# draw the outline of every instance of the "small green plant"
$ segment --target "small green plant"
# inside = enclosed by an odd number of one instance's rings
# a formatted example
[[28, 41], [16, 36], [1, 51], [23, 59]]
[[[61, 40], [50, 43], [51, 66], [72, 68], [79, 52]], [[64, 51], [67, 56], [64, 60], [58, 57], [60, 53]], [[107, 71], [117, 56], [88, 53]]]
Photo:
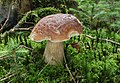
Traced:
[[103, 0], [99, 0], [95, 1], [90, 0], [84, 1], [86, 0], [77, 0], [79, 7], [78, 5], [78, 9], [69, 8], [71, 9], [68, 11], [73, 11], [78, 18], [80, 18], [81, 21], [84, 22], [84, 25], [90, 28], [96, 29], [101, 28], [107, 28], [111, 30], [115, 30], [116, 31], [120, 29], [118, 25], [119, 25], [120, 21], [118, 19], [120, 18], [119, 14], [120, 14], [119, 10], [120, 12], [120, 2], [118, 1], [113, 0], [113, 2]]

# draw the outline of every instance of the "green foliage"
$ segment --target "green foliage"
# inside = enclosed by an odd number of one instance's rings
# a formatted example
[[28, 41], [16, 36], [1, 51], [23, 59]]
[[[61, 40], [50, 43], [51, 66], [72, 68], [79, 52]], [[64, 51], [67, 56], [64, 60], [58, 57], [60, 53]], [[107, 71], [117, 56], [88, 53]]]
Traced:
[[71, 4], [73, 4], [75, 3], [69, 0], [33, 0], [34, 8], [39, 7], [43, 8], [48, 7], [53, 7], [61, 10], [62, 13], [69, 13], [67, 12], [69, 7], [71, 7]]
[[[70, 70], [73, 75], [73, 76], [78, 83], [120, 83], [120, 46], [110, 42], [100, 40], [100, 38], [108, 39], [113, 41], [120, 42], [120, 38], [119, 23], [119, 17], [120, 12], [119, 11], [120, 5], [119, 1], [115, 0], [110, 1], [100, 0], [92, 1], [94, 0], [75, 0], [79, 3], [78, 9], [73, 9], [72, 7], [69, 11], [75, 12], [74, 13], [74, 15], [83, 22], [83, 34], [80, 36], [71, 38], [69, 41], [64, 42], [64, 47], [66, 58], [67, 63]], [[73, 83], [73, 81], [68, 71], [65, 66], [65, 64], [62, 66], [51, 66], [45, 63], [44, 62], [43, 56], [42, 56], [45, 48], [46, 42], [46, 41], [39, 43], [34, 42], [30, 40], [29, 36], [30, 32], [22, 32], [20, 31], [13, 34], [13, 33], [3, 39], [1, 37], [0, 46], [0, 83], [14, 83], [18, 82], [19, 83], [52, 83]], [[36, 23], [43, 17], [48, 15], [62, 12], [60, 6], [61, 5], [62, 6], [66, 8], [66, 1], [65, 3], [61, 2], [65, 0], [33, 0], [35, 4], [36, 3], [43, 3], [41, 4], [36, 4], [41, 8], [37, 8], [27, 13], [23, 17], [20, 21], [22, 25], [25, 22], [31, 22]], [[72, 47], [72, 43], [76, 43], [80, 48], [78, 51], [77, 47]], [[94, 37], [96, 39], [89, 38], [85, 35], [89, 35]], [[59, 6], [58, 3], [54, 6], [55, 2], [56, 2], [59, 1], [60, 5]], [[60, 7], [60, 8], [57, 9], [57, 7]], [[119, 30], [116, 32], [114, 31]], [[51, 6], [53, 7], [48, 7]], [[45, 7], [47, 8], [42, 8]]]
[[119, 22], [120, 16], [119, 17], [120, 11], [120, 2], [118, 1], [112, 0], [114, 1], [98, 0], [95, 1], [91, 0], [77, 0], [78, 4], [79, 4], [78, 9], [76, 9], [70, 8], [70, 11], [74, 12], [77, 17], [79, 17], [79, 18], [83, 23], [84, 21], [84, 25], [88, 27], [96, 29], [97, 28], [108, 28], [113, 30], [117, 30], [120, 29], [119, 26], [120, 20]]
[[[18, 41], [14, 38], [9, 37], [7, 45], [1, 44], [0, 45], [0, 76], [1, 76], [0, 80], [4, 78], [4, 76], [9, 76], [8, 72], [10, 72], [10, 75], [14, 74], [16, 75], [6, 80], [7, 82], [11, 81], [12, 82], [38, 82], [50, 83], [50, 82], [54, 83], [63, 82], [72, 82], [71, 78], [65, 66], [50, 66], [45, 64], [42, 57], [44, 50], [46, 42], [47, 41], [39, 43], [38, 43], [30, 41], [29, 37], [27, 37], [27, 45], [26, 45], [24, 37], [25, 34], [21, 33], [22, 41], [23, 41], [22, 45], [29, 46], [27, 47], [32, 49], [32, 50], [22, 47], [20, 47], [21, 43], [21, 42], [18, 38]], [[120, 54], [118, 50], [117, 52], [118, 46], [111, 43], [98, 40], [97, 39], [93, 41], [93, 40], [88, 38], [83, 35], [80, 36], [82, 37], [75, 37], [70, 40], [66, 42], [65, 43], [65, 54], [67, 59], [67, 63], [75, 79], [79, 81], [80, 82], [86, 83], [87, 82], [91, 83], [96, 82], [100, 83], [102, 82], [106, 82], [108, 83], [112, 81], [113, 82], [118, 83], [120, 82], [119, 78], [120, 78], [119, 72], [120, 74], [120, 69], [119, 71], [120, 65], [119, 63], [120, 59]], [[98, 29], [98, 31], [89, 29], [85, 28], [82, 34], [86, 34], [94, 36], [97, 38], [98, 35], [101, 38], [111, 38], [116, 41], [120, 41], [119, 35], [114, 32], [109, 33], [107, 29]], [[72, 47], [71, 44], [73, 42], [79, 43], [77, 44], [81, 46], [80, 51], [77, 51], [77, 49]], [[113, 34], [117, 35], [116, 36], [115, 38]], [[80, 40], [80, 41], [77, 40], [81, 39]]]
[[20, 24], [27, 22], [31, 22], [36, 23], [42, 18], [48, 15], [59, 13], [62, 12], [58, 9], [50, 7], [45, 7], [47, 8], [37, 8], [34, 10], [28, 12], [24, 15], [20, 21], [21, 23]]

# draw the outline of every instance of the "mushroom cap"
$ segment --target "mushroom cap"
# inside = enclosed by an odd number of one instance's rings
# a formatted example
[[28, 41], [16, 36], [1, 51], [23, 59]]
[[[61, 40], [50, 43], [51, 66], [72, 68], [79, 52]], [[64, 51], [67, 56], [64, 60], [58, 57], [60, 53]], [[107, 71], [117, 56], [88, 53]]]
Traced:
[[50, 15], [43, 18], [36, 24], [32, 31], [30, 35], [30, 39], [34, 41], [39, 42], [46, 40], [50, 40], [52, 42], [60, 42], [69, 40], [70, 38], [71, 37], [80, 35], [82, 32], [82, 26], [80, 22], [77, 18], [70, 14], [52, 14], [54, 15]]

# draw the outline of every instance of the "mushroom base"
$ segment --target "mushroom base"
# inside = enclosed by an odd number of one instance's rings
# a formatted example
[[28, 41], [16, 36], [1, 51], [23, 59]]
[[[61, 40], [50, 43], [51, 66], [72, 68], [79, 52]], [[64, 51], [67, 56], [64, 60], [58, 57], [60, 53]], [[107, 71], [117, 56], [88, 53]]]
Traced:
[[54, 42], [48, 41], [48, 42], [45, 49], [44, 53], [43, 57], [44, 55], [45, 61], [45, 62], [49, 64], [50, 65], [55, 65], [62, 64], [63, 63], [64, 53], [64, 47], [63, 42]]

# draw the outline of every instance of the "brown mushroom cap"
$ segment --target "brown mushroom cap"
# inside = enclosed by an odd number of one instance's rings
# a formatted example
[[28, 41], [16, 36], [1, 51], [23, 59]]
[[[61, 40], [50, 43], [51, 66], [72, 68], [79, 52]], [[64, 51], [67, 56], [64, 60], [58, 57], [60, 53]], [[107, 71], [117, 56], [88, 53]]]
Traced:
[[30, 35], [30, 39], [36, 41], [36, 42], [40, 42], [44, 40], [50, 40], [52, 42], [60, 42], [65, 41], [70, 39], [70, 37], [75, 36], [76, 36], [82, 33], [82, 26], [78, 19], [72, 15], [70, 14], [52, 14], [54, 15], [50, 15], [43, 18], [38, 22], [32, 31]]

